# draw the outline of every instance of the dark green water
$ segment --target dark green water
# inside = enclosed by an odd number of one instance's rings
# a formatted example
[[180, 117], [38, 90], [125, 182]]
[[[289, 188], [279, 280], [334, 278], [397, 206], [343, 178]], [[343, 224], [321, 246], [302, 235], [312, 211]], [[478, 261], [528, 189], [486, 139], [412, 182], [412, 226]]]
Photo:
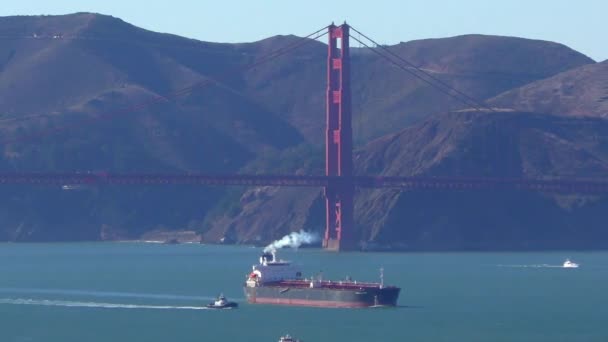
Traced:
[[[309, 342], [338, 341], [608, 341], [608, 252], [500, 253], [419, 253], [409, 254], [375, 253], [352, 253], [336, 254], [315, 250], [284, 251], [280, 256], [300, 263], [309, 276], [322, 269], [325, 278], [342, 278], [347, 275], [360, 280], [378, 280], [378, 268], [384, 266], [386, 282], [401, 286], [400, 307], [392, 309], [327, 309], [249, 305], [243, 302], [241, 284], [261, 250], [253, 248], [195, 245], [101, 244], [0, 244], [0, 342], [133, 341], [277, 341], [282, 334], [289, 333]], [[220, 291], [241, 303], [238, 310], [198, 310], [199, 306], [205, 304]], [[551, 266], [560, 264], [568, 257], [581, 264], [580, 269], [565, 269]]]

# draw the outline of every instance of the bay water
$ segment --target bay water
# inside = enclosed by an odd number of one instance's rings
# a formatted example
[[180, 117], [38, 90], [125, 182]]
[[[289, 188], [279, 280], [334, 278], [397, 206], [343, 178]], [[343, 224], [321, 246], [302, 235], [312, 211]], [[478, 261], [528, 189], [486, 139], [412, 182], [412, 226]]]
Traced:
[[[398, 308], [339, 309], [253, 305], [245, 303], [242, 287], [246, 276], [258, 259], [262, 249], [242, 246], [219, 246], [196, 244], [170, 245], [142, 243], [62, 243], [58, 244], [0, 244], [0, 342], [54, 342], [85, 341], [89, 342], [174, 341], [277, 341], [280, 336], [288, 333], [306, 342], [363, 341], [608, 341], [608, 252], [466, 253], [333, 253], [315, 249], [281, 250], [278, 256], [301, 265], [306, 277], [322, 272], [324, 279], [343, 279], [347, 276], [360, 281], [379, 281], [379, 269], [384, 267], [385, 283], [400, 286], [402, 290]], [[221, 292], [240, 304], [236, 310], [212, 310], [202, 308]], [[560, 268], [566, 257], [582, 265], [576, 269]]]

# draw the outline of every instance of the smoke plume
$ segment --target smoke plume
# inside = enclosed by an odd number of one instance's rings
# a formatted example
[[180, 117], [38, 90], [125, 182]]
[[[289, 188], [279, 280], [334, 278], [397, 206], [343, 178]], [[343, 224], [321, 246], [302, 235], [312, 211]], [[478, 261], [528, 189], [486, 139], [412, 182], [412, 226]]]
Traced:
[[286, 247], [297, 248], [304, 244], [309, 244], [318, 242], [321, 238], [315, 233], [310, 233], [303, 230], [298, 231], [300, 232], [293, 232], [287, 235], [280, 239], [273, 242], [263, 249], [265, 253], [274, 251], [278, 249]]

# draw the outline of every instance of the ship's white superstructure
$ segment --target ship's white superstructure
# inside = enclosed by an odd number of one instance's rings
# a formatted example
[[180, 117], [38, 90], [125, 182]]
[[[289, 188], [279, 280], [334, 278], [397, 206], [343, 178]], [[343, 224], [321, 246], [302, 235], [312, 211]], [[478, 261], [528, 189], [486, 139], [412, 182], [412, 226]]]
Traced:
[[299, 268], [291, 264], [290, 262], [282, 260], [276, 260], [274, 251], [273, 253], [265, 253], [261, 256], [259, 265], [254, 265], [251, 272], [248, 277], [247, 286], [252, 287], [258, 286], [259, 284], [284, 280], [298, 280], [302, 278], [302, 274]]
[[227, 304], [228, 302], [224, 296], [223, 294], [219, 294], [221, 295], [214, 301], [214, 305], [217, 306], [223, 306]]
[[229, 309], [238, 307], [238, 305], [236, 302], [232, 302], [228, 301], [224, 295], [220, 294], [216, 300], [214, 302], [210, 303], [206, 306], [207, 308], [218, 309]]

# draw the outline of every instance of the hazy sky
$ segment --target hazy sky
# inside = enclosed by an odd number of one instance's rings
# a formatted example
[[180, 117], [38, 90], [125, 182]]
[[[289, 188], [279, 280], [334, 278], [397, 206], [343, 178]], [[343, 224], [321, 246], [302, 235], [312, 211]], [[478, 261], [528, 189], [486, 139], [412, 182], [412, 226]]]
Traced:
[[112, 15], [138, 26], [151, 30], [176, 34], [207, 41], [224, 42], [239, 42], [254, 41], [278, 34], [306, 35], [334, 21], [339, 24], [345, 20], [350, 24], [383, 44], [390, 44], [416, 39], [442, 37], [471, 33], [494, 34], [548, 40], [563, 43], [598, 61], [608, 60], [608, 29], [604, 19], [608, 12], [608, 0], [417, 0], [354, 0], [348, 1], [308, 0], [170, 0], [18, 0], [4, 1], [0, 9], [0, 15], [47, 14], [63, 14], [75, 12], [95, 12]]

